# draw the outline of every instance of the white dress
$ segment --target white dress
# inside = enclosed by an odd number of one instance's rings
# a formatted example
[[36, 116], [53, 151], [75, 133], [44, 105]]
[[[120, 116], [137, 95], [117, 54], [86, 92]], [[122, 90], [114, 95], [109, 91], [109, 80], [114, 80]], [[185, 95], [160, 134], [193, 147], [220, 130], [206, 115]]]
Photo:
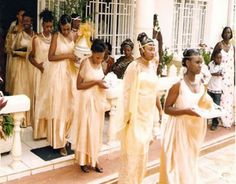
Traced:
[[227, 52], [222, 49], [221, 54], [222, 52], [222, 66], [224, 67], [224, 71], [226, 71], [223, 77], [222, 87], [223, 89], [223, 93], [221, 99], [221, 105], [228, 113], [228, 114], [222, 117], [222, 122], [224, 127], [231, 127], [234, 122], [235, 124], [235, 115], [234, 110], [235, 106], [234, 101], [235, 103], [234, 96], [234, 79], [235, 75], [234, 70], [234, 51], [232, 43], [231, 46], [228, 52]]

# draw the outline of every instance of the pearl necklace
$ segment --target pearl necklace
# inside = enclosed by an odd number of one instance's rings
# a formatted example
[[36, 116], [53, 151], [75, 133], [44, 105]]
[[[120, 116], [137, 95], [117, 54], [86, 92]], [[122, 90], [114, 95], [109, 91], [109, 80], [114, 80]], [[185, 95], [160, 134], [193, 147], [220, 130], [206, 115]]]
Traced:
[[45, 42], [49, 44], [51, 43], [51, 35], [50, 33], [48, 37], [45, 36], [43, 32], [41, 34]]
[[186, 77], [188, 76], [184, 76], [184, 80], [191, 90], [191, 91], [195, 92], [195, 93], [199, 91], [199, 82], [196, 81], [192, 82]]

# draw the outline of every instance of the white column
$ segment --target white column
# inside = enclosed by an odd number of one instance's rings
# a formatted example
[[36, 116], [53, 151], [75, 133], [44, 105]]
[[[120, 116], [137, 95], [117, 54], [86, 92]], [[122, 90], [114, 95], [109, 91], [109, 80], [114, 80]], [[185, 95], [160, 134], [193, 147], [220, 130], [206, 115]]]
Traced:
[[[114, 10], [113, 8], [114, 14], [113, 19], [113, 23], [112, 27], [113, 31], [112, 35], [113, 33], [112, 40], [112, 45], [115, 46], [116, 44], [116, 36], [117, 22], [117, 0], [114, 0], [114, 4], [113, 6]], [[112, 51], [112, 55], [114, 58], [116, 51], [114, 47], [113, 46]]]
[[137, 57], [139, 56], [139, 51], [137, 41], [137, 37], [139, 33], [144, 32], [150, 37], [152, 37], [153, 22], [153, 18], [155, 5], [155, 0], [137, 0], [136, 3], [136, 12], [135, 21], [134, 40], [135, 45], [134, 52], [134, 56]]
[[233, 8], [234, 2], [233, 1], [235, 0], [228, 0], [228, 11], [227, 26], [228, 26], [232, 28], [233, 24], [233, 15], [234, 17], [233, 12]]
[[99, 0], [96, 0], [95, 9], [95, 38], [97, 38], [98, 34], [98, 28], [99, 22], [98, 24], [99, 18]]
[[11, 151], [13, 162], [11, 163], [11, 167], [14, 169], [18, 167], [21, 163], [22, 149], [20, 133], [21, 129], [20, 126], [23, 120], [24, 116], [24, 112], [18, 112], [13, 115], [14, 119], [14, 125], [13, 142], [12, 151]]

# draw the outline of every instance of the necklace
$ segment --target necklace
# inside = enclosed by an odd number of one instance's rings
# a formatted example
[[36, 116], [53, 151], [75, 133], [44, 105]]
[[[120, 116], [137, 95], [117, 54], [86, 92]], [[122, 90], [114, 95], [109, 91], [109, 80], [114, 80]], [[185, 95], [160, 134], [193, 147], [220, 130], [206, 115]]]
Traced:
[[199, 82], [195, 81], [194, 82], [190, 81], [186, 75], [185, 74], [184, 79], [185, 82], [192, 92], [197, 93], [199, 90]]
[[43, 32], [41, 34], [45, 42], [49, 44], [51, 43], [51, 35], [50, 33], [48, 37], [45, 36]]

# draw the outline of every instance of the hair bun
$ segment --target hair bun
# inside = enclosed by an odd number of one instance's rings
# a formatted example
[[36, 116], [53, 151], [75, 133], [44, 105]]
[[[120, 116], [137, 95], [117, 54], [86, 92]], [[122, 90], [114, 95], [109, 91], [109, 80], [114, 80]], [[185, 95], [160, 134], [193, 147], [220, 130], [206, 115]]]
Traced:
[[145, 37], [147, 40], [148, 37], [146, 33], [144, 32], [143, 32], [139, 34], [137, 38], [137, 41], [142, 42], [144, 39]]

